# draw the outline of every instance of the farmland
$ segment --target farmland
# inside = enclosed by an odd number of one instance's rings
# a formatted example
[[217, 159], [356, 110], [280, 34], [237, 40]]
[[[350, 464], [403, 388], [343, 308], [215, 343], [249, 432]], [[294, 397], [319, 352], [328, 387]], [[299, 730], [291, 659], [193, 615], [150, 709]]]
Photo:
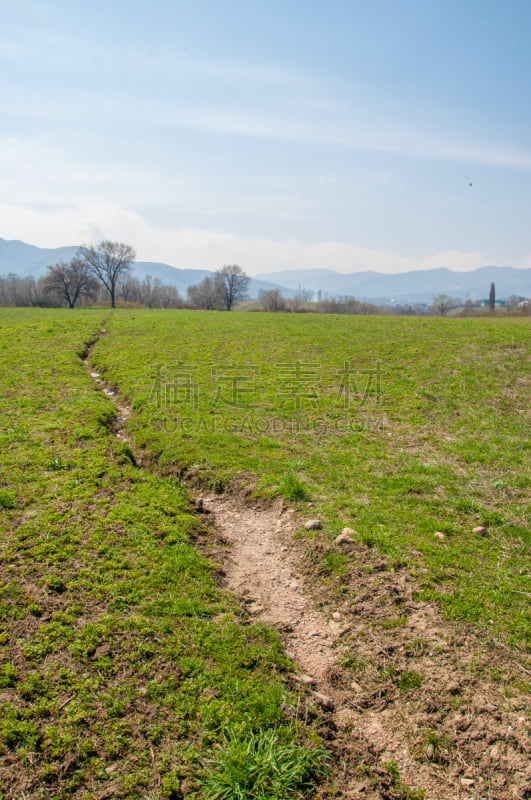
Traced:
[[[525, 509], [530, 487], [528, 448], [529, 328], [525, 320], [430, 320], [342, 318], [323, 319], [296, 316], [183, 314], [119, 315], [94, 350], [93, 362], [131, 403], [135, 414], [130, 426], [136, 442], [162, 465], [180, 465], [209, 481], [251, 483], [257, 495], [272, 496], [281, 493], [284, 482], [296, 479], [318, 507], [329, 536], [346, 525], [356, 529], [362, 541], [372, 542], [393, 557], [406, 558], [426, 568], [425, 592], [443, 603], [450, 613], [485, 625], [520, 644], [529, 638], [528, 604], [523, 594], [529, 577], [521, 568], [531, 542]], [[487, 537], [470, 533], [477, 526], [487, 526]], [[446, 536], [444, 548], [433, 537], [439, 531]]]
[[[356, 781], [381, 798], [453, 797], [452, 790], [429, 795], [429, 780], [475, 782], [466, 770], [458, 771], [444, 720], [414, 717], [430, 690], [427, 668], [459, 672], [464, 650], [467, 689], [438, 686], [441, 707], [470, 714], [473, 693], [499, 704], [499, 738], [513, 712], [520, 720], [529, 669], [529, 373], [530, 328], [525, 319], [455, 320], [119, 310], [45, 311], [20, 309], [1, 312], [0, 357], [2, 364], [1, 567], [0, 762], [3, 798], [209, 798], [238, 796], [230, 779], [253, 763], [264, 784], [240, 796], [285, 799], [300, 796], [344, 797]], [[238, 507], [292, 512], [291, 538], [315, 606], [351, 621], [337, 667], [326, 687], [345, 708], [354, 709], [346, 689], [354, 678], [378, 708], [388, 692], [389, 706], [415, 719], [407, 764], [373, 752], [370, 759], [330, 732], [344, 729], [291, 680], [297, 668], [286, 654], [281, 632], [251, 615], [223, 586], [224, 545], [207, 516], [198, 512], [190, 495], [225, 498]], [[521, 774], [511, 793], [502, 781], [525, 760], [522, 737], [492, 768], [491, 798], [525, 797]], [[432, 614], [440, 655], [409, 627], [418, 610]], [[340, 548], [334, 542], [343, 528], [350, 528], [352, 547]], [[409, 585], [408, 595], [391, 601], [384, 590]], [[416, 766], [428, 783], [410, 789]], [[307, 531], [304, 521], [318, 517], [320, 528]], [[467, 740], [461, 752], [480, 761]], [[370, 649], [372, 634], [385, 658]]]

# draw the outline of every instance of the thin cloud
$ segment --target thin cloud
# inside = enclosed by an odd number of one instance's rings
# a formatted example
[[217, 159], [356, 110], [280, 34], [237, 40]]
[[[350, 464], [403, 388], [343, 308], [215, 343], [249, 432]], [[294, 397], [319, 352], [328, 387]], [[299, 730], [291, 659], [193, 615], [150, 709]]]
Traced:
[[[508, 142], [487, 141], [480, 135], [464, 138], [457, 132], [444, 137], [420, 120], [418, 124], [404, 123], [404, 119], [414, 119], [419, 110], [400, 107], [400, 117], [391, 111], [383, 115], [373, 109], [383, 105], [350, 87], [356, 96], [347, 101], [344, 86], [273, 63], [258, 64], [193, 56], [180, 52], [149, 52], [121, 43], [115, 51], [98, 42], [51, 31], [47, 33], [46, 66], [67, 69], [69, 77], [76, 73], [91, 76], [92, 89], [86, 85], [83, 94], [83, 108], [105, 110], [104, 116], [87, 116], [86, 122], [92, 126], [127, 125], [144, 135], [151, 129], [188, 129], [205, 131], [211, 134], [290, 142], [306, 142], [405, 157], [463, 162], [514, 169], [531, 170], [531, 151]], [[50, 123], [58, 117], [75, 119], [81, 111], [73, 86], [66, 84], [61, 89], [55, 88], [52, 102], [38, 93], [25, 106], [24, 114]], [[42, 33], [11, 26], [4, 35], [7, 46], [7, 60], [26, 59], [28, 63], [41, 58]], [[179, 102], [167, 102], [174, 93], [174, 85], [193, 85], [194, 81], [207, 81], [209, 86], [221, 84], [217, 100], [202, 101], [200, 91], [192, 102], [189, 96], [179, 98]], [[244, 113], [231, 97], [230, 86], [248, 86], [253, 84], [262, 88], [259, 110]], [[153, 83], [156, 92], [139, 97], [135, 77]], [[124, 77], [119, 95], [106, 88], [108, 75]], [[7, 87], [14, 108], [16, 89]], [[84, 59], [76, 58], [81, 51]]]
[[486, 255], [479, 253], [467, 253], [456, 250], [415, 258], [383, 250], [372, 249], [346, 242], [328, 241], [306, 244], [293, 239], [278, 241], [265, 238], [240, 237], [228, 232], [185, 228], [178, 230], [154, 228], [140, 215], [130, 211], [117, 204], [93, 204], [83, 207], [81, 214], [75, 208], [38, 211], [22, 206], [0, 204], [0, 214], [3, 221], [2, 237], [17, 239], [43, 247], [55, 247], [92, 242], [99, 238], [108, 238], [126, 241], [136, 248], [139, 260], [164, 262], [180, 268], [216, 269], [226, 263], [239, 263], [250, 275], [289, 269], [312, 269], [327, 268], [344, 273], [372, 270], [392, 274], [406, 271], [445, 267], [465, 272], [493, 262]]
[[285, 122], [272, 117], [244, 114], [238, 112], [207, 110], [188, 108], [179, 112], [179, 123], [181, 127], [207, 131], [211, 133], [297, 142], [312, 142], [339, 146], [356, 150], [373, 151], [401, 156], [465, 162], [500, 167], [531, 169], [531, 151], [507, 145], [478, 140], [470, 141], [439, 139], [429, 132], [413, 128], [409, 130], [397, 125], [390, 119], [376, 125], [354, 122], [351, 127], [342, 124], [337, 126], [312, 126], [305, 123]]

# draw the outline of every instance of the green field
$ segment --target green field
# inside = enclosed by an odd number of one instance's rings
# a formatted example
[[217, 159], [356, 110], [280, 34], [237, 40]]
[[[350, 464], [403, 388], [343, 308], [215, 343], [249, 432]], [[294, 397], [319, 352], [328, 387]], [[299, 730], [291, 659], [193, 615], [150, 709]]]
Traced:
[[[260, 503], [280, 495], [302, 512], [323, 519], [323, 531], [299, 534], [331, 543], [343, 525], [355, 529], [358, 539], [414, 573], [422, 596], [439, 602], [448, 615], [470, 622], [512, 647], [529, 645], [529, 380], [530, 326], [524, 318], [467, 320], [115, 310], [16, 310], [0, 311], [1, 428], [0, 507], [0, 763], [4, 798], [228, 798], [238, 796], [229, 781], [262, 781], [241, 797], [281, 799], [308, 797], [324, 763], [315, 726], [295, 721], [285, 710], [299, 701], [285, 687], [291, 668], [275, 633], [242, 617], [234, 600], [219, 590], [214, 566], [193, 547], [200, 529], [185, 488], [186, 478], [220, 492], [226, 489], [251, 491]], [[116, 409], [85, 370], [81, 359], [92, 342], [91, 365], [133, 410], [127, 429], [143, 468], [111, 431]], [[348, 554], [322, 563], [322, 574], [348, 569]]]
[[[317, 768], [319, 748], [299, 749], [304, 736], [296, 723], [287, 720], [281, 704], [297, 704], [281, 682], [290, 669], [275, 633], [241, 619], [233, 601], [218, 590], [214, 568], [192, 545], [200, 523], [190, 514], [188, 497], [179, 481], [134, 468], [129, 447], [119, 443], [108, 428], [115, 412], [112, 402], [96, 389], [80, 358], [102, 323], [102, 312], [65, 312], [3, 311], [0, 320], [1, 417], [0, 528], [0, 798], [179, 797], [184, 784], [188, 795], [215, 797], [233, 773], [241, 772], [242, 753], [251, 750], [257, 763], [276, 757], [282, 766], [283, 794], [275, 794], [272, 773], [262, 769], [263, 797], [291, 797], [294, 790], [312, 784]], [[206, 796], [197, 781], [210, 778]], [[210, 763], [217, 751], [220, 766]]]
[[[354, 528], [362, 541], [378, 546], [395, 559], [404, 560], [423, 571], [424, 594], [441, 602], [448, 613], [476, 623], [514, 643], [529, 644], [529, 499], [531, 476], [529, 467], [530, 325], [523, 319], [463, 320], [251, 314], [135, 312], [115, 314], [94, 350], [93, 363], [133, 406], [132, 435], [162, 467], [187, 469], [220, 487], [233, 481], [252, 485], [257, 495], [290, 494], [290, 484], [304, 490], [326, 522], [324, 535], [332, 539], [344, 525]], [[472, 533], [480, 525], [487, 527], [487, 535]], [[442, 543], [434, 535], [437, 531], [446, 535]]]

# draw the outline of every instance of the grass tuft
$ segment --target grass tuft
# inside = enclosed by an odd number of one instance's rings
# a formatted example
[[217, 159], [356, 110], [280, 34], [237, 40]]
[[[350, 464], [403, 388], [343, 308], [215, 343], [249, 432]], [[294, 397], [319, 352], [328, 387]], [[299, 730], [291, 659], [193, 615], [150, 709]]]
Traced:
[[16, 506], [16, 497], [14, 492], [6, 488], [0, 488], [0, 508], [7, 510], [14, 509]]
[[301, 796], [301, 790], [311, 788], [316, 778], [325, 773], [327, 764], [324, 752], [319, 749], [304, 748], [283, 736], [281, 731], [271, 730], [258, 732], [245, 737], [229, 727], [225, 732], [223, 744], [219, 746], [219, 753], [206, 765], [207, 775], [200, 782], [208, 800], [284, 800]]
[[295, 472], [291, 471], [283, 475], [279, 488], [281, 494], [285, 500], [293, 502], [308, 500], [310, 499], [309, 493], [304, 485], [297, 476]]

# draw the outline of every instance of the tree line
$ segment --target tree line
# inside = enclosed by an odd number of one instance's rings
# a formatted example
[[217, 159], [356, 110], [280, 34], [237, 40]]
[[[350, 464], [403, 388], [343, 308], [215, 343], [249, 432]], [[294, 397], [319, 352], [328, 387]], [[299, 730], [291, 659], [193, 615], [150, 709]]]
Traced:
[[231, 311], [235, 304], [247, 298], [249, 278], [238, 265], [227, 265], [218, 270], [212, 278], [207, 277], [199, 285], [188, 287], [188, 301], [184, 301], [176, 287], [163, 284], [160, 279], [147, 276], [141, 281], [131, 275], [132, 266], [136, 258], [136, 253], [130, 245], [104, 240], [97, 246], [81, 247], [70, 261], [62, 261], [48, 266], [46, 275], [37, 280], [32, 276], [21, 277], [13, 273], [0, 277], [0, 306], [63, 306], [74, 308], [78, 305], [98, 302], [107, 297], [113, 309], [118, 301], [141, 305], [151, 308], [221, 308]]
[[[239, 303], [248, 299], [249, 278], [239, 265], [225, 265], [199, 283], [188, 288], [186, 301], [176, 288], [150, 276], [140, 280], [130, 273], [137, 254], [131, 246], [123, 243], [104, 240], [96, 246], [81, 247], [70, 261], [62, 261], [48, 266], [46, 275], [37, 280], [31, 276], [22, 277], [15, 274], [0, 277], [0, 306], [64, 306], [75, 309], [76, 305], [103, 302], [106, 298], [114, 309], [116, 302], [166, 309], [189, 308], [230, 311]], [[444, 294], [437, 295], [429, 306], [424, 304], [378, 305], [348, 295], [322, 299], [322, 292], [317, 292], [317, 301], [313, 302], [315, 292], [302, 288], [294, 298], [285, 299], [278, 288], [260, 292], [258, 303], [252, 310], [279, 312], [341, 314], [387, 314], [416, 316], [457, 314], [461, 316], [475, 316], [485, 308], [482, 302], [461, 301]], [[503, 302], [503, 311], [511, 313], [531, 313], [531, 304], [523, 298], [512, 296]], [[495, 286], [492, 282], [486, 304], [490, 313], [496, 311]]]

